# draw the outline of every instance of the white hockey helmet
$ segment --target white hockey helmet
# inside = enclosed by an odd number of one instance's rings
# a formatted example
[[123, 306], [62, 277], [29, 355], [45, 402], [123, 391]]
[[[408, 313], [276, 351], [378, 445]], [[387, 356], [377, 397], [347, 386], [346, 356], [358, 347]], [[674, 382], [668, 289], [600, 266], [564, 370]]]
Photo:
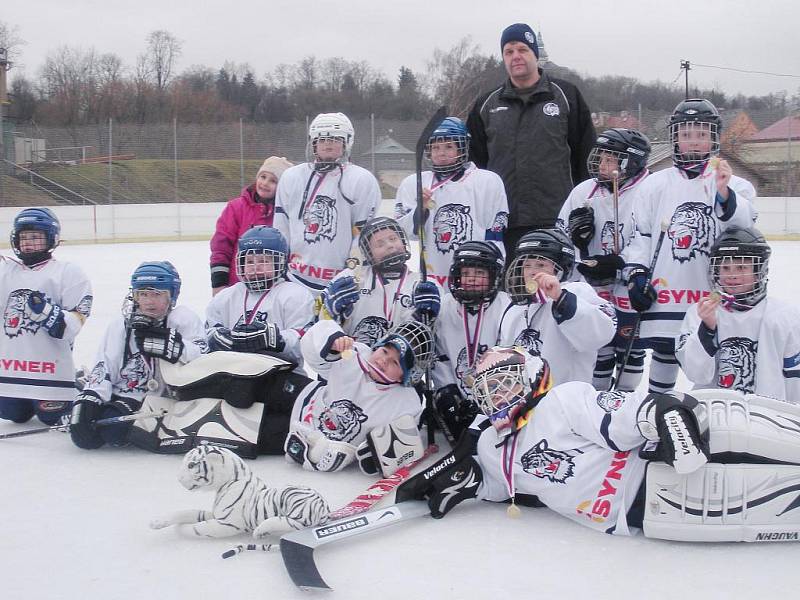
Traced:
[[[307, 150], [307, 161], [318, 165], [330, 168], [339, 164], [344, 164], [349, 160], [354, 140], [354, 128], [348, 117], [342, 113], [321, 113], [314, 118], [309, 127]], [[316, 143], [321, 139], [325, 138], [341, 140], [343, 148], [342, 156], [334, 161], [321, 161], [316, 153]]]

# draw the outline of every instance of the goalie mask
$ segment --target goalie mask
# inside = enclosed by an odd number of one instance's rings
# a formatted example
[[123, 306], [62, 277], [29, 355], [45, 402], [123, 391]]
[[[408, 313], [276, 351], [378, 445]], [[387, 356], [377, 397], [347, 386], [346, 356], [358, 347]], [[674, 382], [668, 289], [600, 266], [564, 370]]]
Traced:
[[367, 265], [371, 265], [377, 272], [394, 271], [400, 272], [411, 257], [407, 236], [405, 232], [393, 218], [378, 216], [367, 221], [362, 230], [359, 237], [359, 247]]
[[468, 160], [469, 144], [470, 137], [465, 125], [462, 120], [456, 117], [446, 117], [438, 126], [431, 135], [425, 147], [425, 156], [431, 164], [432, 171], [438, 175], [443, 176], [463, 170]]
[[[329, 171], [348, 162], [354, 141], [354, 129], [348, 117], [342, 113], [323, 113], [316, 116], [309, 126], [308, 139], [306, 153], [308, 162], [313, 164], [314, 170], [321, 172]], [[342, 147], [338, 149], [332, 149], [326, 144], [324, 148], [320, 146], [322, 142], [338, 141]]]
[[646, 167], [651, 148], [648, 138], [639, 132], [631, 129], [615, 128], [603, 132], [597, 139], [593, 148], [587, 160], [588, 173], [598, 182], [609, 188], [614, 179], [613, 172], [617, 171], [618, 184], [621, 185], [641, 172]]
[[768, 279], [769, 261], [771, 250], [762, 234], [756, 228], [738, 228], [734, 227], [726, 230], [719, 236], [712, 247], [709, 268], [709, 281], [711, 290], [717, 292], [735, 308], [745, 310], [757, 304], [766, 296]]
[[567, 281], [572, 274], [575, 260], [575, 252], [572, 242], [564, 233], [557, 229], [540, 229], [523, 235], [516, 248], [516, 256], [509, 266], [505, 280], [506, 290], [511, 297], [513, 303], [519, 305], [526, 305], [531, 304], [535, 296], [531, 291], [534, 274], [545, 270], [540, 263], [545, 261], [555, 276], [562, 282]]
[[541, 357], [531, 355], [519, 347], [510, 348], [494, 347], [483, 354], [476, 365], [472, 391], [476, 402], [498, 432], [504, 432], [510, 429], [517, 418], [523, 415], [525, 411], [536, 406], [541, 399], [554, 385], [547, 361]]
[[250, 227], [239, 239], [236, 265], [237, 275], [250, 291], [261, 292], [271, 289], [277, 281], [285, 277], [287, 270], [288, 245], [284, 237], [277, 229], [261, 225]]
[[[14, 219], [10, 236], [10, 244], [15, 254], [25, 265], [30, 266], [43, 262], [51, 258], [52, 252], [58, 245], [60, 241], [60, 223], [57, 217], [49, 208], [27, 208], [19, 212]], [[25, 232], [39, 232], [34, 235], [29, 234], [21, 235]]]
[[138, 317], [145, 317], [136, 321], [141, 325], [156, 324], [162, 322], [166, 317], [171, 309], [175, 307], [181, 288], [181, 279], [176, 269], [170, 261], [148, 261], [140, 264], [131, 275], [130, 291], [123, 305], [123, 313], [129, 325]]
[[453, 254], [453, 260], [449, 272], [448, 286], [451, 294], [463, 306], [476, 309], [481, 306], [494, 300], [501, 288], [504, 265], [504, 259], [498, 248], [493, 244], [482, 241], [469, 241], [460, 245]]
[[[399, 362], [402, 372], [401, 384], [407, 387], [414, 385], [420, 381], [423, 375], [433, 362], [434, 357], [433, 334], [427, 326], [415, 320], [410, 320], [397, 325], [373, 345], [373, 351], [385, 346], [389, 346], [397, 350], [399, 354]], [[380, 369], [370, 362], [370, 366], [377, 371], [389, 383], [390, 379], [383, 374]]]
[[669, 134], [673, 150], [673, 162], [675, 166], [685, 171], [701, 173], [710, 158], [719, 155], [720, 145], [721, 119], [718, 110], [710, 101], [703, 99], [687, 99], [678, 104], [669, 120]]

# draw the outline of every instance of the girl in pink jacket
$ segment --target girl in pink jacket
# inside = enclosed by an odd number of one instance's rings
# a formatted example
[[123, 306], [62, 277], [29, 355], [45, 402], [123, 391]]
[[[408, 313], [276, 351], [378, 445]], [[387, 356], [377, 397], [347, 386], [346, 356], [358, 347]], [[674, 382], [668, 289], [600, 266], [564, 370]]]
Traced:
[[211, 255], [210, 262], [212, 292], [214, 295], [224, 288], [234, 284], [238, 281], [235, 262], [239, 237], [253, 225], [263, 225], [272, 226], [274, 213], [274, 202], [278, 181], [283, 173], [292, 163], [282, 157], [271, 156], [265, 160], [258, 172], [254, 183], [243, 189], [240, 196], [229, 201], [217, 221], [215, 233], [210, 242]]

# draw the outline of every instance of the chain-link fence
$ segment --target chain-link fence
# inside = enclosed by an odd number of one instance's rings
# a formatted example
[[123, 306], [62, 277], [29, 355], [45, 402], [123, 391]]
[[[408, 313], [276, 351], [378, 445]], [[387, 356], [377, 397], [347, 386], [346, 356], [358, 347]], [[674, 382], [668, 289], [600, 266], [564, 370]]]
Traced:
[[[6, 160], [0, 163], [0, 206], [44, 204], [86, 204], [224, 201], [239, 194], [243, 187], [252, 183], [262, 160], [271, 155], [285, 156], [293, 162], [304, 162], [308, 119], [303, 122], [275, 123], [230, 122], [206, 124], [182, 123], [178, 120], [156, 124], [105, 123], [72, 127], [42, 127], [4, 123]], [[726, 110], [723, 114], [723, 151], [736, 161], [734, 170], [754, 182], [761, 196], [800, 196], [800, 115], [790, 116], [781, 111], [756, 111]], [[382, 184], [384, 197], [391, 197], [403, 176], [413, 172], [416, 139], [424, 125], [422, 121], [400, 121], [376, 118], [354, 121], [356, 135], [351, 160], [373, 172]], [[649, 136], [654, 145], [653, 158], [668, 160], [670, 150], [666, 135], [667, 113], [636, 109], [615, 113], [593, 113], [597, 132], [612, 127], [637, 128]]]

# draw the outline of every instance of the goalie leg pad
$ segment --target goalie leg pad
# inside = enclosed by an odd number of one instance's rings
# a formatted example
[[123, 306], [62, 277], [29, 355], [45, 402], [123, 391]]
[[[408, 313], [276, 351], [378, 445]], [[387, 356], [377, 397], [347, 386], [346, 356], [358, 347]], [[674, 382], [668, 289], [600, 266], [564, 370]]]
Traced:
[[296, 462], [302, 465], [303, 469], [328, 472], [338, 471], [349, 465], [356, 458], [356, 447], [349, 443], [328, 439], [320, 432], [301, 422], [293, 422], [286, 440], [284, 448], [287, 460]]
[[364, 473], [370, 475], [375, 474], [379, 468], [384, 477], [388, 477], [400, 468], [417, 460], [424, 455], [424, 446], [414, 418], [409, 415], [404, 415], [385, 426], [372, 429], [368, 434], [368, 439], [359, 446], [357, 453], [359, 466]]
[[800, 467], [793, 465], [724, 464], [710, 463], [688, 475], [681, 475], [664, 463], [649, 463], [646, 476], [646, 495], [643, 524], [644, 533], [647, 537], [681, 541], [701, 542], [760, 541], [800, 541]]

